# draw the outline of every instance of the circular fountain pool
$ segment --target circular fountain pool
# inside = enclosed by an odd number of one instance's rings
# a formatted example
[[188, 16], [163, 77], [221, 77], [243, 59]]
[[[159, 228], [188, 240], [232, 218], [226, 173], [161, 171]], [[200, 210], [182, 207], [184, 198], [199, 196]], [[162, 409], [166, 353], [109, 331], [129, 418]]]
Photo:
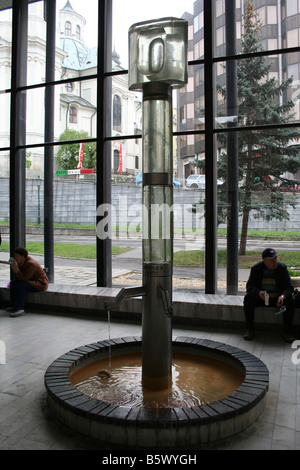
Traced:
[[[173, 385], [163, 396], [152, 391], [148, 395], [139, 383], [142, 340], [138, 337], [112, 339], [79, 347], [65, 354], [53, 362], [46, 371], [45, 380], [49, 406], [57, 418], [72, 429], [101, 441], [132, 447], [149, 448], [181, 448], [198, 445], [228, 437], [244, 430], [258, 418], [264, 406], [269, 380], [268, 370], [262, 361], [247, 352], [232, 346], [213, 341], [187, 337], [180, 337], [172, 342], [173, 352]], [[111, 375], [98, 374], [99, 370], [108, 369]]]
[[180, 353], [173, 353], [172, 372], [172, 382], [169, 387], [159, 391], [142, 387], [142, 355], [138, 353], [131, 353], [103, 359], [82, 367], [69, 376], [70, 381], [78, 390], [92, 398], [120, 406], [155, 408], [167, 408], [200, 406], [212, 402], [217, 401], [227, 396], [240, 386], [244, 379], [244, 374], [236, 368], [218, 360], [200, 355]]

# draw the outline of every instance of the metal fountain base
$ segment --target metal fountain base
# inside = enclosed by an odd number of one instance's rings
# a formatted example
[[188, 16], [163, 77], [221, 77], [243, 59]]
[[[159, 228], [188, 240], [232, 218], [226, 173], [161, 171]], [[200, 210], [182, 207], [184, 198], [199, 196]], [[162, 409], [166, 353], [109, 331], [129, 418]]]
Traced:
[[88, 364], [111, 355], [119, 355], [142, 351], [142, 341], [140, 337], [126, 337], [103, 341], [79, 347], [68, 352], [54, 361], [48, 368], [45, 374], [45, 385], [47, 392], [49, 407], [55, 416], [65, 425], [75, 431], [90, 437], [104, 442], [128, 447], [153, 449], [188, 448], [198, 446], [229, 437], [246, 429], [262, 414], [269, 383], [268, 369], [262, 361], [249, 353], [232, 346], [213, 341], [188, 337], [177, 337], [172, 343], [173, 352], [203, 355], [217, 359], [236, 368], [245, 374], [243, 383], [232, 393], [222, 400], [204, 405], [181, 408], [150, 409], [116, 405], [93, 399], [82, 393], [68, 380], [71, 373]]

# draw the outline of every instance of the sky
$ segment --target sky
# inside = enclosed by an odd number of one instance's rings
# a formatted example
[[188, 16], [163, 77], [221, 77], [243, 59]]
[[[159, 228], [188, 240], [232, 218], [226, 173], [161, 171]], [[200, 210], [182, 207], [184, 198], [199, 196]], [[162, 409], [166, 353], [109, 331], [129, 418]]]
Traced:
[[[113, 0], [113, 45], [120, 57], [122, 67], [127, 68], [128, 62], [128, 31], [131, 25], [140, 21], [151, 20], [155, 18], [161, 18], [170, 16], [180, 18], [185, 11], [193, 14], [193, 6], [194, 0], [160, 0]], [[86, 21], [85, 32], [85, 41], [88, 47], [92, 47], [97, 45], [97, 0], [70, 0], [73, 9], [85, 17]], [[67, 0], [59, 0], [58, 4], [59, 8], [63, 8]]]

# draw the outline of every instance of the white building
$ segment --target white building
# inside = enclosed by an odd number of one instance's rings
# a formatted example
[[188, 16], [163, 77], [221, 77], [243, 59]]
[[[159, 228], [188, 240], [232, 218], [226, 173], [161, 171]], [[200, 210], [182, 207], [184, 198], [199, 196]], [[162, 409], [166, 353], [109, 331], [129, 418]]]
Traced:
[[[120, 147], [122, 143], [122, 172], [134, 175], [141, 170], [141, 155], [142, 149], [141, 140], [130, 139], [123, 142], [122, 135], [140, 133], [142, 114], [141, 95], [129, 91], [127, 75], [123, 75], [112, 78], [112, 136], [120, 136], [120, 140], [112, 142], [112, 172], [118, 172]], [[84, 43], [86, 21], [84, 17], [74, 10], [69, 0], [58, 13], [57, 31], [55, 80], [68, 79], [90, 76], [95, 73], [97, 65], [97, 47], [89, 48]], [[97, 113], [97, 84], [95, 78], [58, 85], [55, 91], [55, 141], [59, 140], [60, 134], [66, 129], [85, 130], [91, 138], [96, 136]], [[27, 80], [28, 85], [43, 83], [45, 79], [46, 24], [43, 18], [43, 2], [37, 2], [29, 5]], [[27, 93], [27, 119], [26, 144], [35, 144], [44, 141], [44, 87], [31, 89]], [[0, 12], [0, 90], [6, 90], [10, 89], [11, 69], [11, 10], [5, 10]], [[0, 140], [2, 148], [9, 145], [10, 118], [9, 120], [10, 98], [9, 93], [0, 93]], [[43, 174], [43, 148], [39, 149], [35, 148], [27, 152], [27, 158], [31, 163], [27, 176], [35, 177]], [[0, 157], [0, 176], [7, 176], [9, 171], [9, 152], [1, 152]], [[122, 69], [118, 54], [113, 50], [113, 60], [112, 69]]]

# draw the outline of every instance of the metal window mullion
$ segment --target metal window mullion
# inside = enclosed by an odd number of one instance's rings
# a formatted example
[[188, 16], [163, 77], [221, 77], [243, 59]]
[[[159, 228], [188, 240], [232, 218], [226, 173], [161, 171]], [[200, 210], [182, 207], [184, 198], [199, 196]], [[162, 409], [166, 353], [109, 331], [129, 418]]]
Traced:
[[27, 78], [27, 54], [28, 32], [28, 6], [27, 2], [20, 0], [13, 0], [12, 34], [11, 100], [10, 146], [10, 252], [12, 257], [17, 246], [25, 246], [26, 242], [26, 170], [25, 166], [26, 160], [26, 150], [19, 147], [26, 144], [26, 91], [18, 88], [26, 86]]
[[[109, 209], [111, 205], [111, 142], [106, 140], [106, 136], [111, 135], [111, 98], [112, 92], [111, 77], [106, 77], [106, 72], [111, 69], [112, 43], [112, 0], [98, 0], [98, 63], [97, 86], [97, 177], [96, 200], [97, 207], [102, 206], [108, 207], [103, 217], [107, 217]], [[106, 239], [97, 237], [96, 241], [97, 251], [97, 259], [96, 263], [97, 275], [97, 286], [111, 287], [112, 283], [112, 263], [111, 238], [109, 235]], [[97, 224], [102, 219], [97, 215]], [[110, 231], [110, 226], [107, 230]]]
[[[228, 132], [227, 137], [227, 211], [227, 294], [232, 295], [236, 295], [238, 291], [238, 136], [237, 132]], [[227, 100], [227, 116], [237, 116], [238, 112], [237, 81], [237, 60], [230, 60], [226, 62], [226, 78]], [[226, 52], [228, 56], [236, 54], [236, 9], [235, 0], [225, 0], [226, 43]], [[235, 127], [237, 122], [228, 123], [228, 127]]]
[[[54, 214], [53, 198], [54, 192], [53, 183], [54, 173], [54, 146], [45, 146], [44, 151], [44, 264], [49, 281], [53, 284], [54, 280]], [[45, 12], [47, 29], [46, 44], [46, 83], [50, 82], [54, 82], [55, 78], [56, 26], [56, 0], [45, 0]], [[55, 89], [54, 85], [46, 85], [45, 92], [45, 142], [54, 142], [54, 131], [55, 113], [54, 109], [55, 93]]]
[[213, 36], [214, 32], [213, 25], [213, 2], [210, 0], [204, 0], [204, 48], [205, 52], [204, 63], [205, 103], [205, 171], [206, 175], [205, 196], [205, 292], [212, 294], [216, 293], [217, 287], [217, 200], [216, 177], [216, 157], [214, 141], [215, 140], [214, 129], [214, 85], [213, 62]]

